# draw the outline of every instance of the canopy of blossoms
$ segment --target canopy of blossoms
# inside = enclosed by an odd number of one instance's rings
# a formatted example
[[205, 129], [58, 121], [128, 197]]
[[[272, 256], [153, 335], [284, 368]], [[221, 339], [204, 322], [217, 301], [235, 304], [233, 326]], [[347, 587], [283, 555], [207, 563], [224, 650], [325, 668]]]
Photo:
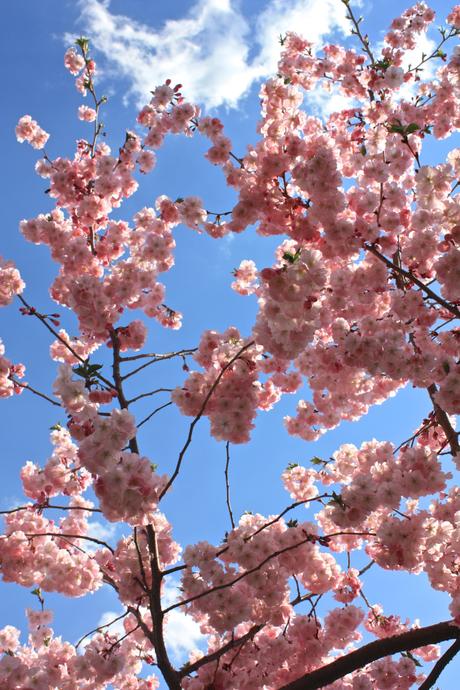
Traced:
[[[460, 647], [460, 493], [446, 464], [450, 457], [459, 470], [460, 448], [454, 419], [460, 408], [460, 149], [453, 149], [436, 167], [423, 164], [423, 142], [447, 138], [460, 129], [460, 4], [449, 12], [435, 51], [406, 68], [405, 56], [436, 17], [422, 1], [394, 20], [379, 53], [372, 48], [348, 0], [344, 1], [357, 47], [314, 46], [293, 32], [283, 37], [278, 74], [262, 85], [258, 141], [238, 156], [219, 119], [205, 116], [170, 82], [160, 85], [138, 115], [136, 131], [127, 131], [117, 152], [103, 142], [100, 112], [106, 100], [96, 94], [96, 66], [84, 37], [66, 52], [64, 63], [89, 105], [80, 106], [77, 117], [88, 123], [88, 139], [78, 141], [73, 159], [43, 155], [35, 166], [56, 208], [20, 224], [26, 240], [47, 246], [59, 269], [49, 291], [59, 310], [70, 309], [79, 321], [77, 336], [60, 329], [59, 313], [46, 314], [30, 302], [18, 269], [9, 259], [0, 261], [0, 306], [20, 301], [21, 313], [38, 321], [51, 333], [50, 355], [59, 365], [51, 398], [25, 381], [25, 366], [9, 360], [0, 344], [0, 396], [6, 398], [28, 390], [64, 409], [68, 424], [51, 430], [52, 453], [41, 467], [30, 461], [21, 470], [25, 504], [6, 512], [0, 544], [0, 571], [4, 581], [35, 589], [41, 608], [28, 611], [29, 638], [21, 645], [19, 630], [9, 625], [0, 630], [0, 686], [9, 690], [153, 690], [161, 677], [172, 690], [302, 690], [329, 687], [333, 690], [428, 690]], [[259, 412], [271, 409], [284, 394], [298, 394], [305, 383], [312, 393], [298, 400], [296, 415], [284, 418], [287, 433], [312, 442], [344, 420], [357, 420], [408, 384], [425, 391], [432, 410], [402, 445], [368, 440], [358, 447], [345, 442], [328, 461], [316, 457], [312, 466], [289, 465], [281, 477], [291, 502], [276, 515], [246, 514], [236, 523], [227, 497], [231, 526], [224, 542], [179, 545], [161, 503], [180, 478], [197, 423], [207, 416], [213, 438], [227, 445], [248, 443]], [[234, 273], [233, 290], [257, 298], [258, 311], [251, 333], [205, 331], [196, 348], [161, 354], [143, 353], [149, 318], [167, 328], [180, 329], [182, 315], [168, 307], [161, 275], [174, 266], [175, 228], [181, 223], [216, 240], [255, 225], [259, 236], [281, 237], [271, 267], [244, 260]], [[157, 198], [153, 208], [141, 208], [128, 223], [110, 216], [138, 188], [137, 174], [151, 171], [166, 135], [204, 136], [209, 142], [206, 159], [219, 168], [238, 200], [230, 212], [210, 213], [198, 197]], [[172, 473], [162, 476], [142, 450], [125, 380], [153, 362], [193, 356], [184, 381], [171, 390], [170, 400], [190, 421]], [[376, 569], [425, 573], [432, 588], [449, 594], [451, 619], [423, 628], [366, 600], [364, 584]], [[101, 625], [84, 648], [64, 641], [51, 630], [52, 613], [42, 603], [46, 591], [79, 598], [103, 587], [112, 588], [124, 608], [122, 636]], [[164, 642], [170, 612], [181, 609], [201, 626], [208, 649], [193, 652], [184, 667], [175, 669]], [[356, 104], [321, 121], [302, 106], [305, 93], [315, 88], [336, 89]], [[129, 528], [129, 534], [112, 545], [88, 535], [88, 519], [92, 513]], [[27, 114], [17, 123], [16, 138], [43, 152], [49, 135]], [[165, 607], [161, 594], [169, 578], [180, 574], [182, 586], [177, 600]], [[369, 559], [361, 571], [351, 566], [351, 555], [361, 549]], [[314, 510], [308, 520], [292, 519], [291, 511], [306, 505]], [[96, 363], [103, 348], [110, 353], [111, 366]], [[423, 77], [426, 63], [436, 65], [433, 79]], [[448, 640], [454, 645], [441, 657], [439, 643]]]

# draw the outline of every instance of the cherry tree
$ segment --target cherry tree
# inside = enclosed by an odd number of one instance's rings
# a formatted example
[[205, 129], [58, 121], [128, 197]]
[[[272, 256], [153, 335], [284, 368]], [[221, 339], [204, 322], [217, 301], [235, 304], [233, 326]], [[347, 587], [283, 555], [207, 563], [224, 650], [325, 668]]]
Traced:
[[[60, 269], [49, 290], [57, 311], [45, 314], [27, 292], [18, 269], [9, 259], [0, 261], [0, 306], [20, 303], [21, 313], [50, 333], [50, 358], [59, 363], [51, 394], [25, 381], [25, 368], [0, 349], [0, 396], [34, 393], [39, 404], [61, 407], [68, 422], [51, 429], [52, 456], [40, 467], [29, 460], [21, 470], [24, 504], [4, 512], [5, 526], [0, 541], [0, 568], [3, 579], [33, 589], [40, 606], [28, 611], [29, 637], [22, 645], [19, 630], [9, 625], [0, 630], [0, 686], [26, 690], [153, 690], [162, 679], [171, 690], [303, 690], [328, 687], [340, 690], [429, 689], [460, 648], [460, 491], [452, 481], [460, 450], [454, 417], [460, 410], [460, 196], [460, 149], [453, 149], [436, 167], [423, 164], [424, 141], [445, 139], [460, 128], [460, 50], [450, 46], [460, 34], [460, 4], [450, 10], [433, 52], [411, 66], [405, 58], [436, 17], [422, 1], [394, 20], [379, 51], [372, 47], [349, 0], [343, 3], [356, 41], [355, 50], [329, 44], [319, 49], [293, 32], [283, 36], [278, 74], [262, 85], [259, 136], [243, 155], [235, 151], [220, 119], [204, 115], [169, 81], [157, 87], [114, 153], [105, 142], [101, 113], [106, 99], [96, 92], [96, 67], [86, 37], [65, 52], [64, 62], [86, 102], [77, 112], [92, 133], [78, 142], [73, 160], [43, 152], [49, 136], [29, 114], [19, 120], [16, 137], [44, 153], [35, 166], [56, 206], [51, 211], [21, 222], [20, 231], [29, 242], [46, 245]], [[315, 456], [309, 466], [290, 464], [280, 477], [290, 497], [276, 515], [246, 514], [237, 520], [232, 510], [229, 471], [232, 445], [248, 443], [259, 412], [273, 408], [284, 394], [299, 394], [303, 383], [311, 390], [285, 420], [285, 432], [310, 442], [346, 420], [357, 420], [408, 384], [425, 391], [431, 411], [397, 448], [391, 441], [365, 440], [360, 447], [344, 442], [328, 461]], [[258, 301], [257, 316], [251, 332], [207, 330], [193, 347], [160, 354], [144, 352], [149, 320], [179, 330], [182, 316], [170, 307], [159, 275], [174, 268], [175, 228], [180, 224], [216, 240], [256, 225], [259, 237], [281, 236], [271, 267], [258, 267], [248, 258], [234, 272], [233, 290]], [[222, 542], [179, 545], [161, 504], [179, 482], [196, 427], [206, 416], [212, 437], [225, 445], [227, 510], [231, 527]], [[202, 136], [211, 143], [206, 155], [238, 197], [233, 209], [209, 212], [200, 197], [157, 198], [153, 208], [141, 208], [128, 223], [110, 215], [137, 191], [139, 174], [151, 172], [165, 136]], [[367, 600], [364, 582], [379, 570], [425, 573], [432, 588], [451, 595], [450, 618], [424, 628]], [[54, 635], [46, 592], [81, 598], [104, 587], [113, 589], [123, 607], [121, 635], [110, 622], [88, 632], [85, 645], [71, 644]], [[148, 418], [174, 404], [187, 419], [174, 466], [164, 475], [141, 451]], [[165, 642], [169, 617], [178, 609], [199, 624], [206, 645], [176, 669]], [[350, 99], [350, 107], [322, 120], [310, 115], [302, 100], [314, 88], [333, 90]], [[185, 371], [171, 389], [141, 390], [147, 366], [167, 360], [179, 361]], [[90, 535], [88, 518], [95, 513], [110, 523], [122, 523], [125, 535], [112, 544]], [[171, 395], [146, 418], [135, 418], [135, 402], [161, 391]], [[65, 308], [76, 316], [79, 331], [70, 335], [59, 323]], [[165, 604], [164, 588], [180, 575], [180, 589], [175, 600]], [[357, 552], [367, 554], [364, 567], [353, 566]], [[444, 654], [438, 644], [451, 640]]]

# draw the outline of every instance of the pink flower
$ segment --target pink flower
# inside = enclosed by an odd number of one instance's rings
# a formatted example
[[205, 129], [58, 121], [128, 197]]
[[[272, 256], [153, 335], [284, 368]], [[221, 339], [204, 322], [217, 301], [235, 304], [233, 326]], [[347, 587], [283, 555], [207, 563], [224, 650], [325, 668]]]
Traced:
[[139, 166], [140, 172], [145, 174], [149, 172], [154, 168], [156, 160], [155, 158], [155, 154], [151, 151], [145, 149], [137, 156], [137, 162]]
[[94, 109], [84, 105], [83, 105], [78, 108], [78, 116], [80, 120], [88, 122], [92, 122], [96, 119], [97, 115], [96, 111]]
[[21, 294], [25, 288], [25, 284], [21, 277], [19, 272], [12, 261], [6, 261], [0, 255], [0, 306], [5, 306], [11, 303], [15, 295]]
[[30, 115], [26, 115], [21, 117], [16, 127], [16, 137], [19, 142], [22, 143], [26, 141], [32, 145], [36, 149], [43, 149], [49, 137], [49, 134], [39, 127], [36, 121], [32, 119]]
[[64, 58], [64, 63], [65, 67], [69, 70], [71, 74], [75, 76], [84, 68], [85, 64], [85, 60], [81, 54], [77, 53], [76, 48], [70, 47], [66, 52]]

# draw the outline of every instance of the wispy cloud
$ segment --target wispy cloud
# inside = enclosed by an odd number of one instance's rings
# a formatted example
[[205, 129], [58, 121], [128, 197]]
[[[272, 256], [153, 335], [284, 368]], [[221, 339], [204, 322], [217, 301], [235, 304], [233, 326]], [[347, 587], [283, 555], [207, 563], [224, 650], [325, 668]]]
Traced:
[[[108, 542], [112, 541], [117, 535], [118, 525], [111, 523], [103, 523], [96, 520], [93, 520], [88, 523], [88, 536], [100, 540]], [[84, 544], [87, 551], [95, 551], [101, 547], [88, 541]]]
[[334, 0], [268, 0], [262, 12], [255, 16], [243, 14], [244, 3], [233, 0], [197, 0], [182, 18], [166, 20], [160, 27], [137, 22], [129, 17], [111, 12], [109, 0], [80, 0], [82, 25], [93, 39], [99, 52], [104, 55], [107, 72], [127, 79], [129, 83], [129, 95], [139, 103], [144, 103], [152, 89], [167, 78], [183, 84], [187, 97], [210, 108], [221, 106], [235, 107], [254, 83], [275, 72], [280, 50], [278, 36], [289, 30], [296, 30], [310, 40], [320, 43], [334, 31], [349, 33], [343, 6]]
[[[202, 647], [206, 640], [206, 638], [200, 631], [198, 624], [189, 616], [184, 613], [179, 609], [175, 609], [168, 614], [167, 613], [165, 639], [166, 645], [176, 662], [183, 663], [188, 660], [189, 654], [193, 651]], [[162, 597], [164, 605], [168, 606], [181, 599], [181, 594], [176, 583], [172, 582], [167, 582], [164, 588]]]

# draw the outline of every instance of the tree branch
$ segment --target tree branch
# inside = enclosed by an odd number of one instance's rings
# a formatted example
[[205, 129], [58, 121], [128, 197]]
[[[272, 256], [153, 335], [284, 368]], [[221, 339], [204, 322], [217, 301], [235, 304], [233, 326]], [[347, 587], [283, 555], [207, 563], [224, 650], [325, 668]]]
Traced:
[[149, 593], [149, 606], [152, 619], [153, 628], [151, 638], [155, 651], [157, 659], [157, 663], [170, 690], [180, 690], [181, 684], [179, 674], [171, 665], [165, 645], [163, 630], [164, 613], [161, 604], [161, 590], [162, 574], [160, 569], [158, 549], [156, 535], [153, 527], [150, 523], [146, 528], [148, 544], [150, 555], [150, 560], [152, 583]]
[[437, 392], [436, 384], [432, 383], [427, 389], [434, 408], [437, 421], [443, 430], [450, 445], [453, 457], [455, 456], [460, 452], [460, 448], [458, 440], [458, 434], [452, 426], [447, 414], [439, 405], [436, 401], [435, 396]]
[[196, 671], [204, 665], [216, 660], [232, 649], [242, 646], [245, 643], [253, 638], [264, 626], [262, 623], [254, 626], [244, 635], [239, 638], [231, 640], [219, 649], [199, 659], [195, 662], [191, 664], [187, 664], [180, 672], [180, 676], [183, 677]]
[[435, 301], [451, 313], [457, 318], [460, 318], [460, 310], [437, 294], [410, 272], [398, 266], [386, 257], [376, 249], [375, 245], [363, 244], [364, 248], [375, 256], [393, 270], [408, 279], [415, 284], [424, 292]]
[[442, 655], [418, 690], [429, 690], [433, 685], [448, 664], [460, 650], [460, 639], [457, 639], [451, 647]]
[[370, 663], [391, 655], [432, 644], [436, 644], [447, 640], [460, 638], [460, 628], [450, 621], [446, 621], [423, 628], [417, 628], [391, 637], [380, 639], [363, 646], [359, 649], [341, 657], [323, 667], [311, 672], [284, 686], [279, 690], [316, 690], [326, 687], [335, 681], [355, 671], [363, 668]]

